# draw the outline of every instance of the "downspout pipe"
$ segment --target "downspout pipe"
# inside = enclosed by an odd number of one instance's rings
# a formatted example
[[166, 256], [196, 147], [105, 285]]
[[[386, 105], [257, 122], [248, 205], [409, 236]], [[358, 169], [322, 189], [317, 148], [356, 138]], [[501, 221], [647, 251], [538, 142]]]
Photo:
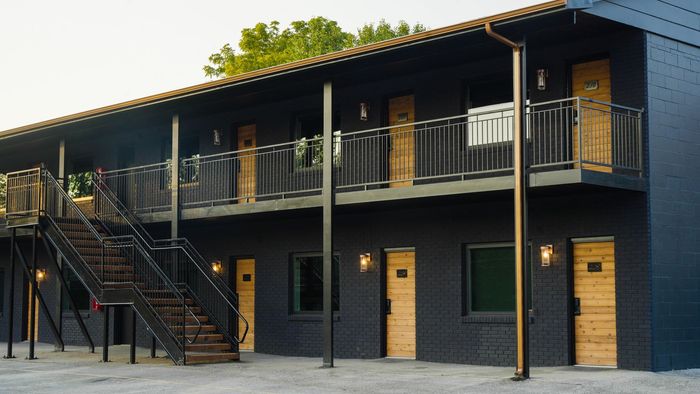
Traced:
[[513, 52], [513, 99], [514, 103], [513, 152], [514, 177], [515, 179], [514, 192], [515, 254], [516, 292], [516, 326], [517, 348], [517, 363], [514, 380], [524, 380], [529, 378], [529, 351], [527, 293], [526, 275], [527, 249], [527, 228], [526, 224], [527, 210], [526, 189], [527, 181], [525, 167], [525, 139], [523, 133], [523, 126], [524, 102], [523, 93], [524, 89], [523, 56], [525, 49], [524, 44], [515, 42], [495, 32], [490, 23], [486, 22], [485, 27], [486, 34], [499, 42], [511, 48]]

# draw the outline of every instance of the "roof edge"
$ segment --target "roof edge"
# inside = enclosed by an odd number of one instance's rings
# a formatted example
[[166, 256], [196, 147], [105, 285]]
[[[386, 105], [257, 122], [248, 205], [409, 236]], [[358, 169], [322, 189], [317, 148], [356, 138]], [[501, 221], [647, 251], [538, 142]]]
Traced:
[[140, 106], [153, 104], [166, 100], [203, 92], [215, 88], [220, 88], [266, 76], [272, 76], [279, 73], [299, 70], [305, 67], [343, 59], [380, 50], [430, 39], [473, 28], [489, 22], [493, 23], [550, 10], [557, 8], [564, 8], [568, 0], [553, 0], [477, 19], [383, 41], [352, 48], [253, 71], [225, 78], [160, 93], [55, 118], [9, 129], [0, 132], [0, 139], [74, 122], [87, 118], [104, 115], [114, 112]]

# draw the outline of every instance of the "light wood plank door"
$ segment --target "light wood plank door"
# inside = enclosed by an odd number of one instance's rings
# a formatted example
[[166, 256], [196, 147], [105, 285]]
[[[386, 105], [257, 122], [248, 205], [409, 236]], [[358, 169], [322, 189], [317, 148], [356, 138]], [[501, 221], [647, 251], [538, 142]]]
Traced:
[[256, 124], [251, 124], [238, 127], [237, 132], [238, 143], [237, 148], [240, 152], [238, 157], [237, 192], [236, 196], [239, 198], [239, 203], [255, 202], [254, 196], [256, 192], [256, 159], [254, 147], [256, 149]]
[[[578, 115], [578, 122], [573, 129], [573, 157], [576, 162], [581, 155], [583, 161], [612, 165], [611, 106], [581, 101], [581, 109]], [[585, 97], [604, 102], [611, 103], [611, 88], [610, 65], [609, 58], [572, 65], [571, 73], [572, 77], [572, 93], [574, 97]], [[612, 172], [611, 167], [597, 165], [584, 162], [583, 169], [605, 172]], [[581, 149], [579, 149], [579, 131], [581, 135]]]
[[415, 145], [414, 126], [410, 125], [406, 126], [401, 126], [407, 124], [411, 124], [415, 122], [414, 95], [408, 95], [394, 98], [388, 100], [388, 112], [390, 131], [389, 170], [389, 180], [394, 182], [389, 183], [389, 187], [399, 187], [410, 186], [413, 184], [412, 180], [415, 176]]
[[[236, 290], [238, 295], [239, 305], [239, 311], [248, 322], [249, 326], [249, 330], [245, 341], [239, 345], [239, 349], [254, 351], [255, 331], [255, 259], [238, 259], [236, 262]], [[239, 320], [239, 333], [243, 333], [245, 326], [243, 322]]]
[[386, 327], [386, 357], [395, 357], [416, 358], [416, 338], [415, 257], [415, 251], [401, 251], [399, 252], [386, 252], [386, 290], [387, 304]]
[[574, 288], [575, 306], [574, 310], [575, 332], [575, 364], [606, 366], [617, 366], [616, 306], [614, 241], [598, 242], [574, 243], [573, 251], [574, 267]]

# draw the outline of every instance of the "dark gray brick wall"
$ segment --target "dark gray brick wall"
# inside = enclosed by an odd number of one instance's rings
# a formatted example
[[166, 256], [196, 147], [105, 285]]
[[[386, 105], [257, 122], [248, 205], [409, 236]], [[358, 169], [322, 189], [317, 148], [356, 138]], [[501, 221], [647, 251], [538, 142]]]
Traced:
[[658, 370], [693, 368], [700, 366], [700, 207], [700, 123], [700, 48], [690, 46], [649, 33], [647, 37], [649, 146], [651, 245], [653, 292], [654, 340], [654, 368]]
[[[351, 358], [374, 358], [382, 356], [381, 271], [359, 274], [359, 253], [370, 251], [377, 259], [383, 248], [409, 246], [416, 247], [417, 358], [421, 360], [491, 365], [512, 365], [514, 361], [514, 317], [484, 319], [462, 315], [462, 250], [465, 244], [512, 241], [512, 206], [507, 195], [497, 195], [489, 201], [462, 199], [463, 203], [433, 201], [408, 207], [347, 209], [336, 218], [336, 249], [341, 255], [340, 290], [341, 296], [339, 318], [335, 326], [336, 356]], [[552, 267], [541, 267], [535, 254], [533, 317], [531, 328], [533, 365], [568, 365], [571, 361], [569, 324], [569, 238], [612, 235], [616, 238], [619, 367], [627, 369], [651, 369], [650, 342], [649, 287], [647, 263], [646, 198], [643, 193], [600, 192], [541, 196], [531, 201], [531, 239], [534, 248], [550, 243], [556, 246]], [[289, 259], [291, 253], [321, 250], [320, 211], [310, 210], [301, 215], [282, 218], [260, 217], [217, 225], [185, 224], [185, 233], [208, 259], [228, 260], [229, 256], [254, 256], [256, 260], [256, 351], [288, 355], [320, 356], [322, 348], [321, 323], [318, 317], [299, 319], [289, 314]]]

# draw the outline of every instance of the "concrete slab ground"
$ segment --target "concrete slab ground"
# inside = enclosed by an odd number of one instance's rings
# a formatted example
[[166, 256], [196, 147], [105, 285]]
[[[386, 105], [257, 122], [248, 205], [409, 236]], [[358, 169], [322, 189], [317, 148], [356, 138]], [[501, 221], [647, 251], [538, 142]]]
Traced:
[[[37, 360], [25, 360], [29, 349], [26, 343], [15, 344], [16, 359], [0, 359], [0, 393], [162, 393], [196, 392], [219, 393], [279, 392], [290, 393], [416, 393], [467, 392], [490, 393], [516, 392], [523, 393], [560, 393], [564, 392], [585, 393], [700, 393], [700, 369], [665, 373], [636, 372], [612, 369], [571, 367], [533, 368], [533, 378], [525, 382], [513, 382], [509, 380], [514, 369], [507, 368], [435, 363], [407, 360], [337, 360], [337, 367], [332, 369], [319, 368], [320, 358], [285, 357], [243, 352], [240, 362], [179, 367], [174, 365], [160, 353], [157, 359], [148, 359], [149, 349], [137, 348], [137, 365], [128, 365], [128, 346], [114, 346], [110, 348], [110, 363], [101, 363], [101, 349], [97, 348], [95, 354], [88, 353], [86, 347], [68, 347], [64, 353], [54, 352], [52, 345], [37, 344]], [[0, 353], [5, 354], [6, 344], [0, 344]]]

